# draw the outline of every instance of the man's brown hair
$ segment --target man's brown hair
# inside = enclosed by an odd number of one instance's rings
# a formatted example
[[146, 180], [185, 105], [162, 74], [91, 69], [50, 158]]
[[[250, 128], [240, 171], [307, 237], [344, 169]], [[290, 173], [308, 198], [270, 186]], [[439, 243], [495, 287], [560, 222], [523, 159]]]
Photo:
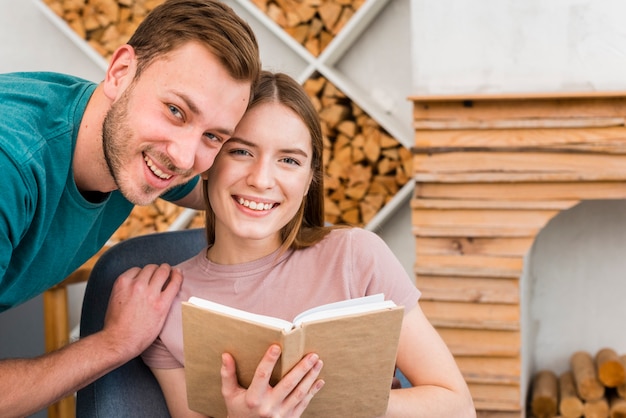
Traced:
[[203, 45], [218, 58], [228, 72], [235, 80], [256, 82], [261, 70], [261, 65], [256, 37], [249, 25], [228, 6], [218, 0], [167, 0], [152, 10], [141, 23], [128, 42], [134, 49], [137, 57], [137, 68], [135, 78], [139, 77], [142, 71], [154, 60], [187, 42], [196, 41]]

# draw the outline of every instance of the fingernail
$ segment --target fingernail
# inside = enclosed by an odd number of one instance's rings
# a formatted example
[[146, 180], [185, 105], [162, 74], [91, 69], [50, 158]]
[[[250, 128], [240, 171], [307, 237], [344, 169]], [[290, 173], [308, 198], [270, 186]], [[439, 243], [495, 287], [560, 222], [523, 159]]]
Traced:
[[315, 385], [317, 391], [321, 390], [325, 384], [325, 381], [323, 380], [318, 380]]
[[314, 353], [309, 357], [309, 362], [311, 365], [315, 365], [318, 361], [320, 356]]
[[280, 353], [280, 347], [275, 345], [274, 344], [271, 348], [271, 351], [270, 351], [272, 355], [279, 355]]

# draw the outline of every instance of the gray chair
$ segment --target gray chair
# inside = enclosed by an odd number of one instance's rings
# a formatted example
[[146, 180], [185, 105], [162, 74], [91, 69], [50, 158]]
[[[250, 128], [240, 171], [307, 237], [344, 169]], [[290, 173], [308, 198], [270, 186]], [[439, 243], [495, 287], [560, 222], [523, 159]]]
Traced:
[[[101, 256], [94, 266], [87, 283], [83, 302], [80, 326], [81, 337], [95, 333], [103, 328], [104, 319], [113, 283], [120, 274], [132, 267], [164, 263], [175, 265], [195, 255], [207, 245], [203, 228], [187, 230], [158, 233], [134, 237], [113, 246]], [[137, 357], [77, 392], [76, 413], [77, 418], [170, 418], [169, 413], [159, 385], [147, 366]], [[398, 369], [395, 374], [403, 388], [411, 385]]]
[[[92, 334], [102, 329], [109, 298], [114, 281], [122, 273], [132, 267], [165, 263], [175, 265], [197, 254], [206, 244], [206, 240], [203, 228], [189, 230], [155, 233], [131, 238], [113, 246], [99, 258], [90, 275], [85, 292], [81, 315], [80, 332], [81, 337]], [[77, 392], [76, 408], [77, 417], [120, 418], [151, 418], [170, 417], [163, 395], [156, 380], [147, 366], [137, 357]]]

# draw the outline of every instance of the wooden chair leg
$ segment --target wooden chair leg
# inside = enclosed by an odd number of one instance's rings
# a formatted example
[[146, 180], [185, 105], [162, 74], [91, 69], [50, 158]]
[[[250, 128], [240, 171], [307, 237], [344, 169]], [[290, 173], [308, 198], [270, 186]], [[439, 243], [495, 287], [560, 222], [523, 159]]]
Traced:
[[[69, 324], [67, 288], [64, 286], [59, 286], [45, 291], [43, 297], [44, 308], [45, 346], [46, 352], [53, 351], [62, 347], [68, 343], [70, 333]], [[75, 418], [75, 400], [73, 394], [60, 400], [56, 403], [48, 407], [48, 418]]]

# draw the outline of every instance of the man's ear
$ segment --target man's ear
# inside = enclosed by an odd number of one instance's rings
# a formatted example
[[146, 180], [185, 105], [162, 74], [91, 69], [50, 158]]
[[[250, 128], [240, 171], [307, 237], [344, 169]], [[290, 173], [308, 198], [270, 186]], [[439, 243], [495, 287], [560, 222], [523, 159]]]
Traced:
[[132, 83], [136, 70], [136, 55], [133, 47], [127, 44], [124, 44], [116, 49], [111, 58], [105, 77], [104, 84], [104, 93], [110, 100], [114, 101], [118, 99], [128, 86]]

